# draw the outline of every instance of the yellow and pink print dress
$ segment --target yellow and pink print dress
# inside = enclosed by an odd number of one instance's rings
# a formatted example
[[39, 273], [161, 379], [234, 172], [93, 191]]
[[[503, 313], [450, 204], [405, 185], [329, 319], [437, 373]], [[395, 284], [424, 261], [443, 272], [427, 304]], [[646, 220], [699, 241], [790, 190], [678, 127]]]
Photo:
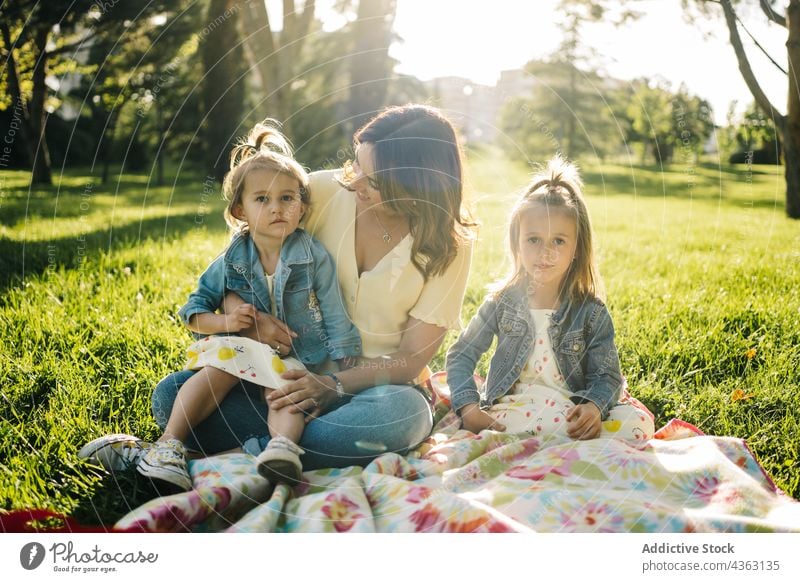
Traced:
[[[553, 353], [548, 331], [554, 310], [540, 309], [530, 309], [535, 328], [534, 347], [518, 381], [509, 393], [497, 400], [488, 412], [498, 421], [506, 426], [506, 432], [527, 432], [535, 435], [560, 433], [566, 435], [566, 415], [574, 405], [570, 399], [572, 395], [566, 382], [559, 370]], [[609, 416], [602, 424], [601, 438], [612, 438], [645, 441], [653, 437], [654, 425], [652, 418], [639, 409], [629, 404], [620, 403], [611, 408]]]
[[197, 370], [209, 366], [219, 369], [239, 378], [269, 388], [278, 388], [290, 383], [279, 376], [288, 369], [306, 370], [305, 366], [297, 359], [290, 357], [281, 358], [274, 349], [267, 345], [248, 338], [236, 336], [209, 336], [192, 344], [187, 351], [186, 369]]

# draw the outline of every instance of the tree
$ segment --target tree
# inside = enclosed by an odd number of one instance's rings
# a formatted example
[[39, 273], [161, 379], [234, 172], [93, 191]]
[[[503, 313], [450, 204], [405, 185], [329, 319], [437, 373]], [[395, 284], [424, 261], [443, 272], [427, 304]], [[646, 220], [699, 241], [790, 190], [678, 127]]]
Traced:
[[643, 160], [647, 152], [651, 153], [656, 164], [667, 163], [672, 161], [676, 151], [680, 151], [684, 161], [693, 161], [713, 132], [714, 128], [710, 103], [689, 93], [687, 88], [682, 84], [674, 94], [666, 82], [641, 79], [630, 84], [632, 89], [626, 114], [630, 122], [630, 132], [627, 137], [630, 142], [639, 142], [643, 144], [642, 154]]
[[350, 60], [350, 73], [351, 85], [349, 103], [351, 126], [354, 130], [360, 127], [373, 116], [375, 112], [386, 104], [389, 82], [395, 63], [388, 55], [389, 47], [394, 37], [392, 29], [396, 13], [396, 0], [359, 0], [357, 18], [353, 25], [354, 50]]
[[[0, 33], [2, 40], [2, 57], [6, 62], [4, 80], [7, 93], [6, 105], [19, 112], [21, 137], [24, 142], [29, 164], [32, 169], [32, 183], [47, 184], [52, 183], [50, 157], [46, 139], [46, 101], [48, 94], [46, 79], [53, 62], [60, 55], [75, 47], [73, 35], [85, 20], [92, 2], [88, 0], [63, 2], [40, 2], [33, 0], [21, 0], [14, 3], [4, 2], [0, 6]], [[55, 26], [60, 28], [60, 41], [56, 47], [51, 47]]]
[[774, 150], [778, 148], [776, 127], [772, 121], [753, 101], [743, 114], [742, 121], [736, 129], [735, 137], [742, 151], [749, 151], [770, 149]]
[[773, 6], [778, 3], [774, 0], [759, 0], [759, 4], [766, 20], [785, 28], [787, 32], [787, 53], [789, 68], [787, 113], [783, 114], [772, 104], [764, 92], [751, 66], [743, 45], [739, 30], [740, 22], [736, 10], [736, 0], [682, 0], [684, 8], [688, 8], [691, 2], [705, 13], [715, 10], [717, 5], [721, 8], [729, 35], [729, 41], [735, 53], [741, 74], [755, 101], [768, 118], [775, 124], [780, 138], [784, 162], [786, 186], [786, 214], [791, 218], [800, 220], [800, 80], [798, 76], [800, 65], [800, 0], [789, 0], [783, 14]]
[[[115, 151], [117, 127], [130, 127], [131, 147], [124, 146], [126, 164], [131, 170], [147, 166], [147, 158], [155, 158], [158, 184], [163, 183], [163, 165], [167, 128], [174, 125], [172, 115], [185, 109], [184, 102], [188, 100], [196, 101], [194, 88], [198, 80], [197, 52], [202, 6], [191, 0], [173, 1], [163, 5], [158, 18], [140, 18], [133, 20], [109, 22], [106, 28], [96, 34], [88, 51], [87, 64], [94, 72], [82, 76], [80, 85], [71, 94], [83, 117], [87, 117], [95, 141], [94, 159], [102, 162], [102, 182], [108, 181], [110, 163], [118, 159]], [[144, 146], [141, 159], [136, 159], [131, 151]], [[191, 111], [193, 129], [199, 107]]]
[[[81, 0], [57, 1], [18, 0], [0, 4], [0, 38], [2, 42], [2, 56], [6, 62], [0, 94], [0, 104], [20, 112], [22, 136], [32, 172], [32, 182], [46, 184], [52, 183], [49, 151], [46, 136], [47, 111], [55, 111], [59, 103], [47, 84], [48, 75], [58, 76], [70, 71], [87, 75], [95, 71], [113, 49], [125, 44], [121, 39], [137, 38], [142, 30], [155, 28], [157, 21], [179, 11], [189, 0], [177, 2], [166, 0], [146, 2], [142, 7], [137, 3], [105, 3], [94, 0]], [[93, 56], [88, 63], [80, 64], [77, 54], [88, 51]]]
[[302, 54], [315, 19], [315, 0], [304, 0], [301, 10], [294, 0], [283, 0], [283, 19], [282, 30], [273, 30], [264, 1], [237, 0], [237, 4], [243, 7], [241, 26], [247, 58], [256, 76], [265, 107], [271, 117], [283, 123], [285, 132], [292, 138], [293, 93], [303, 82]]
[[514, 150], [525, 152], [530, 155], [536, 152], [549, 152], [548, 156], [558, 151], [573, 160], [587, 154], [601, 159], [622, 145], [622, 136], [615, 122], [615, 110], [623, 108], [615, 102], [619, 93], [617, 81], [602, 77], [596, 73], [582, 70], [572, 64], [560, 60], [528, 63], [524, 69], [535, 81], [531, 97], [512, 98], [501, 110], [500, 124], [505, 134], [512, 138]]
[[590, 152], [596, 157], [603, 158], [621, 145], [621, 133], [615, 118], [623, 107], [618, 100], [621, 85], [618, 81], [604, 77], [599, 71], [599, 55], [582, 41], [582, 32], [586, 25], [606, 19], [617, 25], [638, 17], [637, 13], [626, 8], [624, 0], [621, 7], [611, 0], [561, 0], [556, 9], [563, 16], [558, 28], [564, 31], [561, 45], [543, 62], [529, 62], [524, 69], [535, 81], [532, 97], [513, 99], [501, 109], [501, 126], [514, 140], [516, 148], [522, 147], [524, 152], [558, 151], [573, 159]]
[[[555, 9], [563, 14], [564, 20], [562, 27], [564, 34], [561, 44], [548, 61], [559, 66], [558, 70], [565, 74], [560, 84], [559, 97], [567, 111], [563, 112], [564, 126], [562, 134], [564, 154], [568, 157], [573, 156], [593, 146], [581, 143], [588, 137], [586, 129], [587, 124], [614, 133], [614, 127], [606, 115], [592, 115], [599, 109], [606, 110], [602, 92], [613, 87], [604, 87], [604, 79], [597, 71], [598, 52], [582, 42], [582, 31], [587, 24], [595, 23], [607, 17], [616, 27], [631, 19], [638, 18], [639, 13], [626, 9], [624, 0], [620, 9], [615, 11], [614, 3], [608, 0], [561, 0]], [[579, 126], [583, 127], [582, 136], [578, 136]], [[603, 157], [603, 149], [595, 151]]]
[[[228, 153], [240, 129], [241, 123], [245, 116], [245, 75], [247, 68], [244, 59], [243, 43], [240, 34], [240, 16], [243, 23], [249, 17], [241, 12], [242, 4], [233, 0], [209, 0], [201, 50], [203, 66], [202, 98], [205, 116], [204, 140], [207, 147], [206, 165], [209, 171], [220, 183], [229, 168]], [[264, 4], [259, 1], [246, 3], [248, 6]]]

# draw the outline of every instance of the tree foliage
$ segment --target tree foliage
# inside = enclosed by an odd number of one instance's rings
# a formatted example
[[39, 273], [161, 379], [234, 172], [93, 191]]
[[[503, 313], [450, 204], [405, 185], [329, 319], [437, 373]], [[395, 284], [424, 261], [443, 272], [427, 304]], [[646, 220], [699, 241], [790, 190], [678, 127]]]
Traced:
[[649, 153], [656, 164], [671, 162], [678, 151], [682, 161], [693, 161], [700, 152], [714, 131], [712, 111], [710, 104], [701, 98], [691, 95], [683, 84], [673, 93], [667, 83], [640, 79], [631, 84], [631, 97], [626, 112], [630, 130], [627, 137], [629, 142], [641, 144], [642, 157]]
[[[786, 214], [791, 218], [800, 219], [800, 81], [796, 73], [800, 64], [800, 0], [789, 0], [785, 3], [774, 0], [758, 0], [761, 12], [766, 21], [781, 28], [786, 36], [788, 71], [792, 73], [787, 75], [788, 93], [786, 114], [782, 114], [766, 95], [752, 67], [741, 37], [742, 24], [737, 13], [742, 3], [735, 0], [681, 0], [688, 14], [698, 10], [705, 16], [723, 16], [729, 35], [729, 42], [736, 56], [741, 74], [756, 103], [766, 117], [772, 121], [777, 130], [784, 162], [786, 186]], [[757, 49], [763, 50], [760, 45], [756, 42]]]

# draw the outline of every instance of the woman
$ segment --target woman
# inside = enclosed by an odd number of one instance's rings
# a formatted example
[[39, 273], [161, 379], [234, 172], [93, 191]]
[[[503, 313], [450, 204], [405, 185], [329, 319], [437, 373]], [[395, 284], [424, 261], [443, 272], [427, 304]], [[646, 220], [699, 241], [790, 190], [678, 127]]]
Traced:
[[[285, 376], [294, 382], [272, 393], [265, 404], [260, 387], [244, 383], [232, 391], [213, 415], [198, 425], [186, 447], [209, 454], [240, 448], [257, 455], [269, 441], [266, 420], [269, 411], [289, 406], [306, 413], [308, 423], [299, 444], [304, 449], [303, 466], [307, 469], [365, 464], [385, 451], [403, 453], [425, 439], [433, 426], [428, 396], [417, 386], [449, 329], [460, 329], [460, 312], [471, 259], [471, 226], [462, 204], [462, 164], [456, 136], [451, 123], [434, 108], [416, 105], [386, 109], [355, 134], [356, 157], [340, 174], [328, 171], [313, 173], [309, 184], [313, 209], [305, 227], [334, 257], [345, 306], [362, 336], [363, 357], [349, 361], [349, 367], [335, 373], [287, 372]], [[111, 469], [134, 464], [147, 444], [125, 434], [100, 438], [83, 451]], [[294, 334], [303, 334], [269, 315], [260, 313], [253, 328], [240, 333], [269, 344], [287, 354]], [[179, 388], [193, 373], [186, 370], [169, 375], [154, 389], [153, 410], [158, 425], [165, 426]], [[226, 297], [226, 311], [243, 302], [236, 295]]]

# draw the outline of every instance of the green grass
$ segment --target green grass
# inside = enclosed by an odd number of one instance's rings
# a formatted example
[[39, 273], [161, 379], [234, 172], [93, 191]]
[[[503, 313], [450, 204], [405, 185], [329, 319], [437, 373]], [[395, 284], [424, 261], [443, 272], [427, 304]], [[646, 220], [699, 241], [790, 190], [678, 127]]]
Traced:
[[[86, 521], [109, 523], [155, 493], [148, 484], [128, 476], [123, 484], [77, 460], [76, 452], [83, 443], [106, 432], [131, 432], [150, 439], [158, 435], [149, 413], [149, 395], [157, 380], [181, 366], [189, 336], [175, 316], [204, 266], [227, 242], [219, 196], [209, 194], [202, 177], [185, 174], [167, 187], [153, 187], [145, 177], [127, 175], [111, 186], [90, 185], [88, 172], [72, 171], [61, 177], [59, 187], [28, 190], [26, 172], [0, 172], [0, 508], [44, 507], [72, 514]], [[800, 223], [784, 218], [781, 169], [676, 165], [666, 169], [608, 164], [584, 169], [587, 194], [597, 236], [598, 255], [616, 325], [622, 365], [632, 392], [655, 412], [657, 426], [676, 416], [710, 433], [745, 438], [769, 474], [784, 491], [800, 499], [800, 292]], [[481, 302], [487, 284], [505, 273], [505, 217], [512, 200], [527, 181], [528, 168], [508, 161], [499, 151], [488, 149], [471, 152], [468, 170], [471, 198], [482, 227], [463, 311], [465, 323]], [[444, 347], [433, 364], [442, 367]], [[740, 389], [747, 399], [733, 399]]]

